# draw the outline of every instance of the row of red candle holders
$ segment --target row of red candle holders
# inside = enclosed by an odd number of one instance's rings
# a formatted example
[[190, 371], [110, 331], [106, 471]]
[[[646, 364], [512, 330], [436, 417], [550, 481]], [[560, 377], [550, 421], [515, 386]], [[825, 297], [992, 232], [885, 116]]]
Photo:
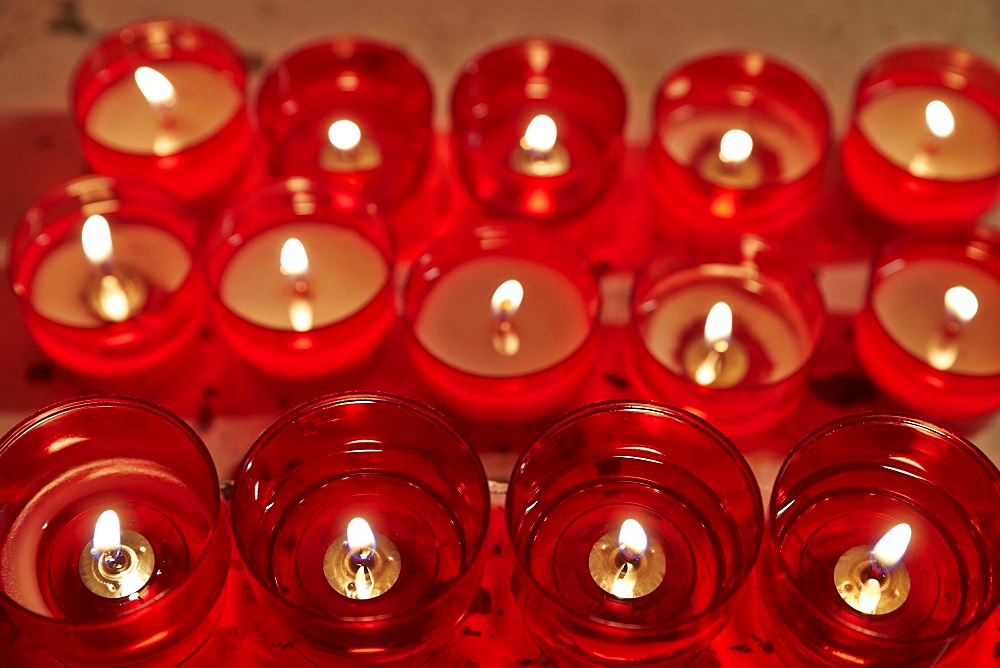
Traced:
[[[736, 52], [706, 56], [678, 67], [657, 87], [649, 164], [651, 179], [672, 219], [702, 231], [774, 232], [801, 219], [815, 204], [832, 135], [826, 103], [813, 85], [794, 69], [758, 52]], [[73, 78], [73, 108], [87, 160], [95, 171], [156, 182], [188, 203], [225, 201], [242, 180], [256, 140], [245, 100], [246, 77], [237, 49], [209, 28], [185, 20], [157, 20], [125, 27], [105, 38], [84, 57]], [[618, 78], [604, 62], [574, 46], [533, 38], [499, 46], [473, 59], [461, 70], [452, 90], [451, 115], [457, 168], [473, 196], [493, 212], [527, 218], [562, 218], [577, 215], [596, 201], [614, 180], [621, 152], [627, 100]], [[897, 223], [970, 222], [996, 202], [1000, 181], [1000, 70], [975, 55], [956, 47], [924, 46], [899, 49], [876, 60], [859, 79], [852, 120], [842, 146], [845, 177], [859, 199], [879, 214]], [[412, 195], [422, 180], [432, 144], [432, 90], [421, 68], [409, 56], [390, 46], [353, 38], [337, 38], [308, 45], [280, 59], [266, 74], [256, 101], [256, 116], [274, 175], [305, 175], [364, 194], [385, 206]]]
[[[28, 211], [14, 235], [9, 264], [13, 286], [31, 335], [50, 358], [81, 374], [117, 379], [147, 375], [174, 363], [193, 346], [211, 300], [215, 326], [233, 351], [269, 376], [300, 379], [353, 370], [368, 360], [397, 322], [392, 235], [377, 206], [357, 194], [296, 177], [256, 190], [223, 211], [199, 247], [195, 223], [179, 202], [141, 182], [96, 175], [78, 178], [51, 192]], [[598, 346], [601, 297], [595, 272], [573, 248], [550, 233], [526, 223], [507, 223], [457, 231], [430, 244], [412, 265], [397, 297], [410, 359], [423, 382], [446, 407], [477, 419], [513, 421], [541, 416], [567, 404], [589, 376]], [[631, 377], [644, 393], [697, 412], [730, 435], [764, 430], [789, 416], [804, 397], [809, 364], [822, 336], [826, 311], [809, 270], [755, 236], [716, 236], [661, 249], [636, 272], [631, 302]], [[1000, 244], [993, 231], [981, 228], [934, 236], [923, 231], [891, 241], [876, 258], [867, 306], [858, 314], [855, 340], [864, 369], [885, 391], [924, 414], [954, 418], [981, 415], [1000, 406], [1000, 363], [994, 347], [996, 321], [984, 314], [1000, 309]]]
[[[967, 440], [919, 419], [877, 414], [843, 417], [806, 438], [789, 455], [776, 479], [766, 528], [759, 487], [741, 453], [707, 422], [678, 409], [644, 402], [610, 402], [580, 408], [551, 425], [521, 456], [506, 495], [507, 526], [516, 560], [512, 584], [529, 637], [559, 665], [646, 663], [682, 665], [714, 639], [739, 605], [763, 543], [757, 586], [774, 628], [773, 641], [791, 665], [932, 665], [970, 638], [998, 605], [1000, 471]], [[480, 586], [491, 498], [478, 454], [441, 414], [408, 400], [379, 394], [346, 394], [317, 399], [294, 409], [265, 430], [245, 456], [234, 484], [231, 507], [233, 533], [255, 597], [304, 655], [319, 665], [417, 665], [441, 649], [452, 636]], [[121, 397], [91, 397], [60, 403], [28, 418], [0, 440], [0, 481], [9, 511], [0, 515], [0, 607], [24, 635], [70, 665], [164, 665], [180, 663], [204, 642], [221, 614], [231, 547], [212, 458], [195, 433], [179, 419], [148, 403]]]

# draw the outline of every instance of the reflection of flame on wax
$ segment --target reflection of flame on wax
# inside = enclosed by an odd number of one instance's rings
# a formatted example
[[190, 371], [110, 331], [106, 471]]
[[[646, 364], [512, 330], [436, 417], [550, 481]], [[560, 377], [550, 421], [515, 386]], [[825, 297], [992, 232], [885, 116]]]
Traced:
[[374, 534], [370, 526], [363, 518], [355, 517], [348, 522], [347, 533], [347, 543], [352, 558], [358, 566], [355, 576], [355, 594], [358, 599], [370, 599], [374, 589], [374, 582], [370, 574], [369, 566], [375, 553], [376, 543]]
[[978, 313], [979, 305], [976, 295], [969, 289], [963, 286], [953, 286], [947, 290], [944, 297], [945, 315], [946, 320], [943, 330], [931, 339], [927, 354], [928, 363], [934, 368], [941, 371], [946, 371], [952, 368], [957, 360], [960, 348], [959, 339], [963, 329]]
[[493, 344], [496, 351], [505, 356], [514, 356], [520, 349], [520, 337], [512, 321], [519, 309], [523, 300], [524, 292], [522, 284], [514, 278], [503, 282], [494, 292], [490, 304], [492, 313], [497, 322], [493, 337]]
[[85, 255], [99, 274], [96, 286], [96, 293], [93, 297], [96, 309], [102, 318], [110, 322], [119, 323], [129, 319], [134, 311], [128, 292], [120, 277], [113, 272], [113, 244], [110, 228], [106, 219], [100, 215], [91, 215], [85, 220], [81, 233], [81, 243]]
[[361, 142], [361, 132], [360, 128], [357, 124], [349, 120], [344, 119], [335, 121], [329, 128], [328, 133], [328, 138], [331, 144], [337, 149], [343, 151], [350, 151], [356, 148]]
[[291, 281], [295, 294], [289, 305], [289, 319], [293, 330], [297, 332], [307, 332], [313, 328], [314, 318], [314, 312], [309, 293], [309, 286], [307, 280], [309, 265], [308, 255], [302, 242], [293, 237], [286, 240], [281, 249], [280, 258], [280, 272]]
[[621, 564], [611, 588], [612, 595], [624, 599], [634, 598], [637, 579], [638, 563], [646, 552], [647, 546], [647, 537], [641, 525], [635, 520], [630, 518], [623, 521], [619, 534], [619, 551], [621, 558]]
[[704, 335], [705, 343], [709, 351], [704, 360], [696, 369], [694, 377], [695, 382], [702, 386], [709, 386], [717, 380], [722, 355], [729, 349], [732, 335], [733, 317], [731, 308], [724, 302], [717, 302], [710, 310], [705, 322]]
[[908, 524], [902, 523], [889, 530], [876, 544], [871, 553], [870, 560], [869, 577], [863, 579], [859, 593], [858, 606], [859, 611], [868, 614], [873, 613], [881, 600], [882, 592], [882, 580], [894, 568], [899, 564], [908, 547], [913, 532]]
[[551, 117], [541, 114], [535, 116], [528, 125], [520, 142], [521, 147], [525, 150], [545, 153], [551, 151], [555, 146], [558, 136], [557, 126]]

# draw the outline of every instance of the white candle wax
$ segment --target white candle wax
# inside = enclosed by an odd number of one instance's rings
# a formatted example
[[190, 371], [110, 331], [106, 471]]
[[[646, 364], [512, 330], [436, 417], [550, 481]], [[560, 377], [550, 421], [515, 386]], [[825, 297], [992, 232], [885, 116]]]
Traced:
[[[788, 182], [799, 178], [820, 160], [820, 146], [805, 128], [753, 109], [738, 107], [716, 110], [709, 110], [686, 107], [674, 112], [661, 129], [660, 140], [667, 153], [678, 163], [695, 167], [703, 178], [727, 187], [752, 188], [762, 184], [764, 170], [759, 163], [759, 155], [766, 152], [772, 155], [777, 167], [777, 177], [780, 182]], [[742, 129], [752, 137], [755, 149], [742, 165], [724, 166], [719, 156], [720, 141], [723, 135], [731, 129]]]
[[[509, 257], [485, 257], [471, 260], [450, 270], [435, 281], [415, 319], [414, 331], [425, 348], [444, 362], [457, 369], [482, 376], [505, 377], [525, 375], [545, 369], [563, 360], [583, 344], [590, 329], [587, 306], [577, 287], [560, 272], [537, 262]], [[491, 299], [498, 286], [510, 279], [520, 281], [524, 291], [523, 300], [511, 322], [517, 333], [520, 344], [516, 353], [508, 356], [498, 352], [493, 342], [498, 320], [491, 311]]]
[[[876, 151], [898, 167], [929, 178], [962, 181], [987, 177], [1000, 171], [1000, 128], [990, 114], [975, 102], [957, 92], [942, 88], [925, 86], [913, 86], [898, 89], [873, 99], [860, 110], [857, 117], [858, 127]], [[949, 136], [935, 139], [928, 128], [925, 114], [927, 105], [934, 100], [940, 100], [946, 104], [954, 117], [954, 132]], [[920, 169], [914, 167], [919, 163]]]
[[896, 343], [919, 359], [928, 362], [933, 348], [941, 339], [947, 324], [944, 296], [948, 289], [957, 285], [965, 286], [975, 294], [979, 306], [977, 315], [963, 325], [954, 338], [957, 355], [950, 368], [952, 372], [974, 375], [994, 375], [1000, 373], [1000, 323], [996, 316], [1000, 311], [1000, 282], [990, 275], [970, 265], [952, 260], [930, 259], [912, 262], [882, 280], [872, 295], [872, 307], [881, 325]]
[[716, 302], [723, 301], [731, 307], [736, 325], [733, 332], [733, 343], [742, 343], [753, 339], [770, 362], [771, 370], [760, 382], [772, 382], [780, 380], [795, 372], [805, 361], [809, 355], [807, 326], [791, 307], [781, 309], [766, 303], [752, 293], [731, 284], [711, 283], [690, 286], [669, 294], [653, 306], [643, 336], [646, 347], [659, 362], [678, 375], [686, 377], [690, 375], [685, 368], [683, 343], [685, 336], [694, 327], [700, 335], [704, 327], [705, 315]]
[[[44, 256], [34, 275], [30, 288], [30, 303], [38, 313], [52, 321], [71, 326], [84, 328], [105, 326], [107, 322], [96, 315], [85, 292], [92, 285], [97, 268], [86, 258], [80, 238], [71, 236]], [[142, 224], [129, 224], [112, 226], [115, 266], [131, 271], [152, 288], [171, 293], [179, 288], [191, 269], [191, 258], [187, 249], [175, 237], [160, 229]]]
[[383, 256], [375, 246], [355, 231], [331, 223], [303, 222], [281, 225], [252, 238], [237, 251], [224, 271], [220, 284], [220, 297], [227, 307], [245, 320], [273, 329], [292, 330], [289, 309], [294, 299], [301, 299], [280, 270], [281, 247], [288, 238], [300, 239], [309, 259], [307, 280], [314, 328], [330, 324], [347, 318], [372, 300], [384, 286], [388, 277], [389, 268]]
[[206, 65], [198, 63], [165, 61], [153, 63], [154, 69], [167, 78], [176, 90], [176, 105], [173, 111], [173, 122], [165, 126], [161, 117], [145, 98], [131, 75], [125, 76], [111, 85], [98, 96], [88, 113], [85, 122], [85, 133], [100, 143], [117, 150], [135, 154], [171, 155], [208, 138], [220, 131], [238, 111], [243, 103], [242, 94], [231, 78]]

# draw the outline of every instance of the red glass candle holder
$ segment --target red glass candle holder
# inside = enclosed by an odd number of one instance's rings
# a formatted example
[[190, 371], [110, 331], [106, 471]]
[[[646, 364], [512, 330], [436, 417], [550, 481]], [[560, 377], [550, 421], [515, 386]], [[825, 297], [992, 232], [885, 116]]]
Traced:
[[381, 204], [390, 205], [406, 197], [418, 187], [426, 169], [432, 145], [432, 90], [424, 72], [408, 55], [388, 45], [343, 36], [307, 46], [282, 58], [266, 75], [257, 103], [261, 127], [268, 141], [272, 170], [278, 175], [304, 175], [324, 181], [331, 186], [358, 191]]
[[377, 206], [354, 192], [328, 189], [322, 183], [296, 176], [255, 190], [225, 210], [210, 231], [205, 247], [204, 264], [213, 294], [216, 326], [230, 346], [247, 362], [271, 376], [289, 378], [306, 378], [342, 371], [364, 362], [384, 339], [395, 322], [392, 281], [393, 245], [391, 234]]
[[683, 65], [666, 76], [656, 93], [649, 165], [654, 190], [671, 219], [695, 231], [776, 232], [802, 219], [814, 206], [821, 187], [830, 141], [830, 122], [826, 104], [814, 85], [791, 68], [759, 52], [735, 52], [710, 55]]
[[[843, 418], [813, 433], [792, 451], [778, 474], [771, 499], [770, 520], [758, 575], [758, 588], [776, 629], [770, 637], [791, 665], [838, 666], [932, 666], [974, 634], [996, 609], [1000, 596], [996, 574], [1000, 564], [1000, 532], [995, 513], [1000, 504], [1000, 473], [984, 454], [960, 436], [919, 419], [893, 415], [857, 415]], [[910, 540], [897, 546], [890, 560], [881, 538], [902, 523], [909, 527]], [[874, 591], [863, 605], [858, 589]]]
[[457, 168], [473, 196], [492, 211], [505, 215], [538, 218], [566, 217], [580, 213], [600, 198], [616, 177], [622, 151], [622, 133], [626, 111], [625, 93], [615, 74], [599, 59], [567, 44], [541, 39], [533, 39], [501, 45], [479, 56], [465, 66], [452, 91], [451, 108]]
[[[512, 584], [529, 636], [558, 665], [682, 664], [710, 643], [730, 618], [756, 559], [763, 530], [763, 510], [759, 489], [747, 462], [721, 434], [696, 417], [676, 409], [648, 403], [611, 402], [584, 407], [562, 418], [536, 440], [516, 464], [506, 499], [507, 525], [516, 558]], [[641, 540], [626, 535], [628, 520], [638, 523]]]
[[[481, 420], [516, 422], [541, 416], [568, 402], [583, 384], [595, 361], [600, 295], [594, 273], [583, 257], [558, 238], [526, 224], [497, 224], [456, 232], [433, 243], [413, 264], [402, 294], [402, 313], [406, 327], [408, 354], [424, 384], [451, 410]], [[513, 283], [516, 300], [503, 303]]]
[[950, 45], [926, 45], [901, 48], [883, 55], [870, 64], [857, 83], [852, 121], [841, 146], [844, 174], [856, 198], [884, 219], [899, 225], [934, 223], [970, 223], [993, 206], [1000, 194], [1000, 71], [991, 63], [966, 50]]
[[[113, 175], [140, 178], [163, 187], [184, 202], [193, 203], [218, 198], [238, 186], [251, 155], [255, 141], [245, 102], [246, 74], [240, 52], [224, 37], [197, 22], [179, 19], [157, 19], [124, 26], [97, 43], [78, 64], [71, 82], [72, 107], [86, 160], [94, 171]], [[148, 88], [145, 95], [138, 85], [139, 80]]]
[[[236, 543], [248, 569], [250, 584], [258, 601], [272, 612], [270, 616], [296, 640], [296, 648], [321, 665], [354, 661], [366, 665], [418, 665], [444, 646], [457, 627], [478, 590], [484, 567], [484, 543], [490, 506], [486, 478], [479, 457], [442, 416], [407, 400], [382, 395], [347, 394], [315, 400], [290, 412], [264, 432], [245, 457], [235, 481], [231, 507]], [[360, 554], [348, 527], [358, 517], [372, 533], [369, 555]]]
[[[121, 397], [88, 397], [54, 405], [21, 422], [0, 440], [0, 478], [5, 510], [0, 516], [0, 606], [20, 632], [68, 665], [177, 665], [209, 637], [225, 603], [223, 593], [231, 556], [230, 532], [222, 513], [217, 474], [210, 455], [195, 433], [179, 419], [150, 404]], [[92, 550], [98, 519], [106, 510], [116, 511], [120, 530], [104, 552]]]
[[860, 362], [870, 378], [888, 395], [923, 414], [946, 418], [967, 418], [981, 415], [1000, 407], [1000, 353], [997, 349], [1000, 325], [996, 316], [1000, 311], [1000, 233], [985, 226], [966, 231], [915, 233], [893, 239], [881, 248], [874, 261], [867, 304], [856, 317], [854, 338]]
[[782, 255], [758, 237], [740, 236], [673, 246], [670, 250], [653, 256], [638, 272], [633, 289], [630, 334], [632, 373], [637, 385], [655, 396], [705, 417], [728, 435], [736, 437], [762, 432], [790, 416], [805, 396], [808, 365], [818, 345], [825, 323], [825, 313], [819, 292], [807, 268]]
[[[186, 352], [203, 324], [206, 307], [204, 284], [194, 265], [196, 222], [181, 204], [167, 194], [143, 182], [93, 174], [72, 180], [50, 191], [28, 210], [13, 234], [9, 261], [10, 279], [28, 330], [41, 349], [53, 360], [69, 369], [93, 377], [139, 376], [163, 368]], [[84, 229], [90, 220], [89, 230], [90, 257], [85, 246]]]

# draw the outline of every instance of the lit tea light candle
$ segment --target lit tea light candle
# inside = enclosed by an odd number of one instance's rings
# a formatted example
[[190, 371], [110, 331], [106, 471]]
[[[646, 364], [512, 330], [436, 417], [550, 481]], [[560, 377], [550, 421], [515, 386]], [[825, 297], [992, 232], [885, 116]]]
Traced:
[[926, 138], [916, 151], [908, 166], [908, 171], [913, 174], [925, 178], [934, 178], [936, 174], [934, 157], [941, 145], [941, 140], [948, 138], [954, 133], [955, 125], [955, 119], [948, 106], [940, 100], [933, 100], [925, 107], [925, 119], [928, 132]]
[[[354, 231], [331, 224], [304, 222], [282, 225], [249, 239], [233, 257], [222, 276], [220, 295], [227, 307], [248, 321], [274, 329], [304, 333], [344, 319], [372, 300], [384, 285], [390, 268], [376, 246]], [[276, 267], [280, 270], [262, 271], [261, 267]]]
[[289, 305], [289, 319], [293, 330], [297, 332], [305, 332], [311, 330], [313, 326], [313, 312], [307, 275], [309, 268], [308, 256], [302, 242], [293, 237], [286, 240], [281, 249], [279, 271], [290, 280], [294, 294]]
[[687, 373], [698, 385], [719, 388], [731, 387], [739, 383], [746, 377], [749, 367], [749, 359], [745, 346], [732, 338], [733, 326], [733, 311], [726, 302], [720, 301], [713, 305], [705, 321], [704, 342], [694, 341], [687, 346], [684, 356], [684, 366]]
[[348, 524], [346, 534], [333, 542], [324, 555], [323, 564], [324, 575], [332, 588], [347, 598], [366, 600], [385, 594], [398, 580], [401, 569], [400, 555], [395, 545], [387, 537], [373, 532], [367, 521], [355, 516]]
[[503, 282], [495, 291], [491, 300], [491, 310], [497, 322], [493, 338], [494, 347], [499, 354], [509, 357], [516, 355], [520, 347], [520, 338], [513, 323], [513, 319], [521, 305], [524, 295], [523, 287], [519, 281], [513, 279]]
[[938, 337], [933, 338], [930, 344], [927, 355], [928, 363], [937, 370], [946, 371], [952, 368], [957, 360], [960, 350], [959, 340], [964, 327], [974, 318], [978, 311], [979, 305], [978, 300], [973, 292], [964, 286], [954, 286], [946, 291], [944, 296], [945, 312], [945, 323]]
[[516, 171], [533, 176], [552, 177], [566, 173], [570, 167], [570, 157], [566, 147], [559, 141], [557, 125], [549, 115], [539, 114], [532, 118], [511, 157], [511, 167]]
[[94, 268], [94, 278], [84, 291], [84, 299], [97, 317], [106, 322], [113, 323], [123, 322], [135, 316], [146, 303], [148, 295], [146, 284], [137, 276], [126, 268], [116, 265], [114, 261], [112, 236], [108, 222], [102, 215], [92, 215], [87, 218], [81, 230], [81, 242], [84, 253]]
[[133, 598], [146, 586], [156, 570], [153, 548], [143, 535], [128, 529], [121, 530], [118, 514], [112, 510], [106, 510], [99, 517], [96, 523], [92, 542], [83, 550], [79, 560], [79, 571], [81, 579], [88, 590], [99, 596], [112, 599]]
[[675, 220], [701, 231], [717, 231], [719, 223], [744, 231], [771, 232], [800, 220], [818, 197], [829, 139], [829, 121], [824, 101], [812, 84], [797, 72], [763, 54], [749, 51], [711, 55], [686, 64], [665, 76], [655, 99], [653, 138], [650, 147], [650, 167], [659, 201]]
[[841, 598], [852, 608], [866, 615], [883, 615], [897, 610], [906, 600], [910, 591], [910, 580], [908, 571], [901, 561], [909, 544], [912, 533], [909, 525], [904, 523], [891, 528], [873, 547], [859, 546], [850, 549], [841, 556], [834, 569], [834, 581]]
[[360, 126], [352, 120], [340, 119], [330, 125], [327, 134], [329, 142], [320, 153], [320, 164], [323, 169], [334, 172], [356, 172], [374, 169], [382, 164], [382, 155], [379, 146], [367, 133], [363, 133]]
[[650, 545], [645, 532], [637, 520], [629, 518], [623, 522], [618, 532], [609, 531], [594, 544], [589, 556], [589, 570], [594, 582], [606, 592], [619, 599], [631, 599], [643, 597], [651, 593], [663, 582], [666, 571], [666, 561], [662, 551], [656, 544]]
[[[512, 377], [537, 372], [561, 361], [582, 345], [589, 331], [587, 307], [572, 281], [557, 270], [530, 260], [510, 257], [481, 257], [466, 262], [441, 276], [426, 297], [415, 323], [415, 331], [422, 344], [437, 357], [458, 369], [485, 376]], [[531, 298], [523, 299], [528, 291]]]
[[144, 66], [137, 68], [131, 77], [125, 77], [110, 85], [94, 102], [85, 119], [84, 130], [90, 137], [111, 148], [134, 154], [152, 154], [160, 157], [172, 155], [216, 135], [243, 108], [243, 95], [231, 78], [207, 65], [194, 62], [164, 61], [155, 63], [155, 68]]
[[1000, 170], [1000, 127], [990, 114], [978, 104], [960, 93], [926, 86], [903, 87], [873, 100], [859, 112], [856, 122], [864, 135], [884, 158], [913, 175], [927, 179], [961, 181], [985, 178]]

